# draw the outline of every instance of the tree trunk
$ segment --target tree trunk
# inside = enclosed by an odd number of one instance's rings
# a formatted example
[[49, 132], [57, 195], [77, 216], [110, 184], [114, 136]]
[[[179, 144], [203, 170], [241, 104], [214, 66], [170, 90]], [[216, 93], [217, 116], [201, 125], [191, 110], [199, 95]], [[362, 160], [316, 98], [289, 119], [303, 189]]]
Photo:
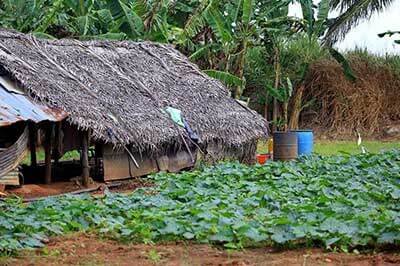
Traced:
[[[240, 53], [239, 64], [238, 68], [238, 72], [239, 78], [241, 78], [243, 80], [244, 73], [245, 61], [247, 49], [247, 40], [244, 40], [243, 43], [243, 47], [241, 52]], [[242, 86], [237, 86], [236, 89], [235, 94], [235, 98], [239, 100], [242, 94]]]
[[89, 161], [88, 157], [89, 141], [89, 135], [88, 131], [86, 131], [82, 133], [82, 182], [83, 186], [88, 187], [89, 185]]
[[289, 129], [294, 130], [298, 129], [300, 113], [302, 109], [302, 99], [305, 88], [305, 87], [304, 83], [300, 83], [302, 84], [297, 88], [293, 102], [293, 106], [290, 119], [289, 125]]
[[[276, 47], [275, 49], [274, 61], [275, 79], [274, 84], [274, 88], [277, 89], [279, 88], [280, 80], [281, 69], [280, 62], [279, 51]], [[279, 113], [279, 104], [276, 98], [274, 98], [273, 103], [273, 132], [277, 130], [277, 125]]]
[[268, 92], [266, 92], [265, 94], [265, 98], [264, 113], [264, 117], [268, 122], [268, 106], [269, 108], [268, 103]]
[[284, 125], [284, 131], [286, 132], [288, 129], [288, 121], [287, 123], [288, 119], [288, 103], [287, 101], [283, 103], [283, 111], [285, 124]]

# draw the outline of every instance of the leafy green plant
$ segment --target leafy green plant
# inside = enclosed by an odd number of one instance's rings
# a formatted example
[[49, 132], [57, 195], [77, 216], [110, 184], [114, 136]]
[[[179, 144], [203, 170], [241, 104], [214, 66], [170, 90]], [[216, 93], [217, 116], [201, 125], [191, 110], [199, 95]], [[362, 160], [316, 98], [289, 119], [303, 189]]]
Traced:
[[159, 241], [185, 240], [223, 245], [227, 248], [238, 248], [263, 245], [298, 245], [305, 244], [344, 249], [378, 246], [384, 244], [400, 244], [400, 150], [393, 150], [379, 154], [346, 155], [327, 157], [303, 157], [293, 162], [270, 162], [265, 165], [246, 166], [236, 163], [225, 163], [195, 171], [176, 174], [161, 173], [151, 177], [156, 186], [149, 188], [142, 188], [129, 195], [108, 193], [102, 198], [85, 195], [56, 197], [25, 204], [18, 198], [0, 201], [0, 249], [4, 252], [30, 248], [42, 247], [50, 235], [58, 235], [73, 231], [92, 231], [103, 236], [125, 241], [152, 243]]
[[150, 261], [155, 264], [159, 263], [161, 259], [161, 257], [159, 253], [155, 249], [151, 249], [148, 253], [147, 256]]
[[[267, 90], [270, 95], [283, 104], [283, 118], [281, 119], [274, 119], [275, 126], [277, 126], [277, 128], [282, 129], [285, 131], [288, 129], [288, 104], [293, 92], [293, 86], [291, 81], [289, 77], [288, 79], [287, 77], [285, 86], [276, 88], [268, 85], [266, 87]], [[278, 126], [279, 124], [280, 122], [280, 126]]]

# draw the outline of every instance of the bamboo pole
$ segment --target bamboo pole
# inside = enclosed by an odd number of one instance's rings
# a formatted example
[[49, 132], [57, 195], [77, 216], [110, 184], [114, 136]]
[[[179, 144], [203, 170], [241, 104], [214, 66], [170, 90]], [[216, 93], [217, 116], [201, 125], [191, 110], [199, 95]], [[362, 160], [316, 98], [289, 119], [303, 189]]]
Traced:
[[89, 161], [88, 157], [89, 141], [89, 135], [88, 131], [86, 131], [82, 133], [82, 182], [83, 186], [88, 187], [89, 185]]

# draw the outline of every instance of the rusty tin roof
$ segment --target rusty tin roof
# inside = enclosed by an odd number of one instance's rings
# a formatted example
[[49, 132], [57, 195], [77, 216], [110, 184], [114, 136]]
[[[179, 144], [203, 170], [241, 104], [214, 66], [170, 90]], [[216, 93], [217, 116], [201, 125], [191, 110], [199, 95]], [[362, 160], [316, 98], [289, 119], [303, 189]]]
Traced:
[[5, 77], [0, 77], [0, 127], [10, 125], [19, 121], [33, 121], [37, 123], [43, 121], [60, 121], [67, 117], [67, 113], [59, 109], [54, 108], [50, 108], [46, 106], [35, 102], [28, 98], [15, 84], [11, 82]]

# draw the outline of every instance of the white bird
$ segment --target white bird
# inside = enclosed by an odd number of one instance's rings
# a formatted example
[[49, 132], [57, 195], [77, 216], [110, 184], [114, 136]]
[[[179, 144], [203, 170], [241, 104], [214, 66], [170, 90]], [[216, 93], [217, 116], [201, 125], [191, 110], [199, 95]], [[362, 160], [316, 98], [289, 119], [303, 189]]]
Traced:
[[362, 144], [362, 139], [360, 134], [357, 130], [357, 133], [358, 137], [357, 144], [361, 149], [361, 151], [363, 154], [367, 153], [367, 151], [364, 146], [360, 145]]

